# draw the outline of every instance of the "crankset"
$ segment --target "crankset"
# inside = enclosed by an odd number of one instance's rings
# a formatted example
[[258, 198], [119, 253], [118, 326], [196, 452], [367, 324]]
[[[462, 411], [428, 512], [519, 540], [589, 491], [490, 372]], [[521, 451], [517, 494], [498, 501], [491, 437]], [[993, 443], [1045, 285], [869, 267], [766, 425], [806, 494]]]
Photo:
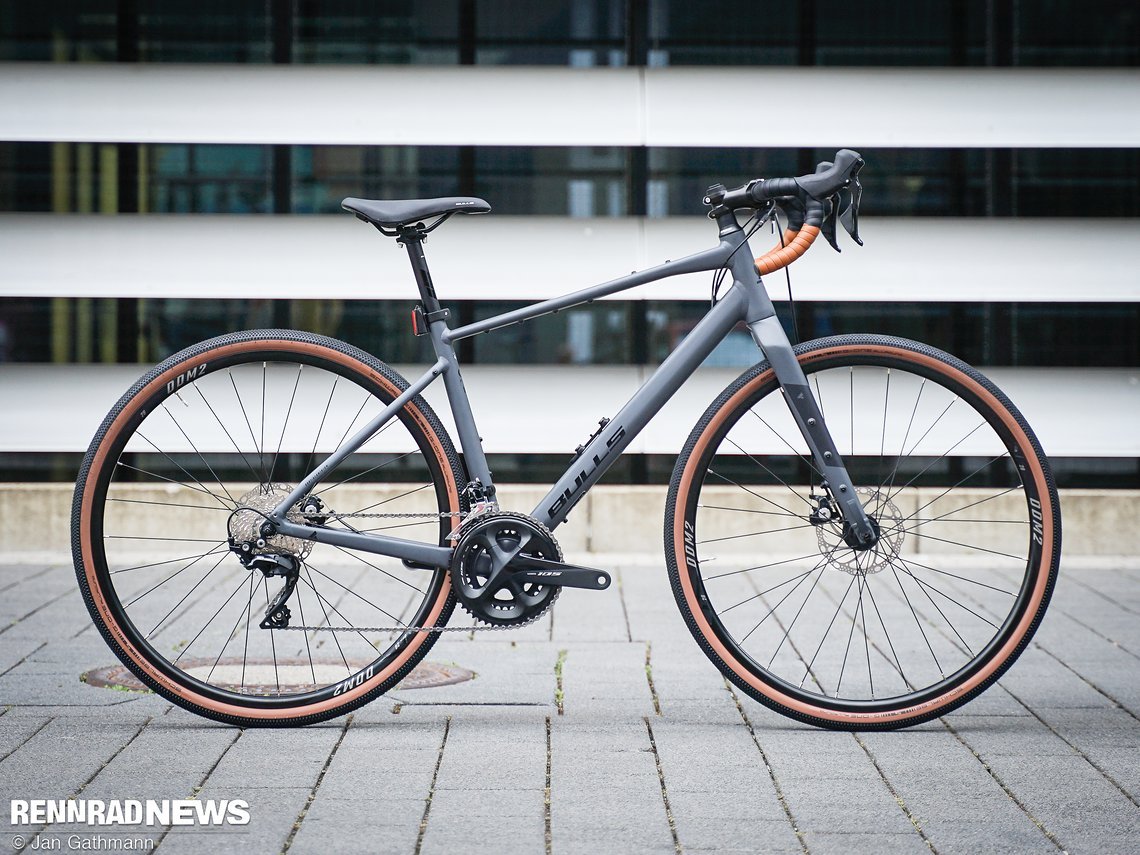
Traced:
[[450, 567], [451, 578], [458, 599], [465, 609], [480, 621], [499, 626], [512, 626], [532, 621], [552, 606], [563, 586], [600, 590], [610, 587], [611, 579], [605, 571], [563, 564], [561, 550], [549, 530], [538, 521], [524, 514], [512, 512], [489, 512], [471, 520], [460, 531]]

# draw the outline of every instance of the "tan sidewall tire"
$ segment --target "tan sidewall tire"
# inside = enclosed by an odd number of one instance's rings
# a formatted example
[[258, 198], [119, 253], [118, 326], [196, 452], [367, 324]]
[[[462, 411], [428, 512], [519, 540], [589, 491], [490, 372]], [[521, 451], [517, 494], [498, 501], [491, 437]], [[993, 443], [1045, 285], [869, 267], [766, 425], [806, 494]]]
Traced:
[[[437, 639], [437, 633], [423, 632], [416, 634], [390, 663], [354, 687], [334, 697], [297, 707], [249, 707], [208, 697], [172, 679], [152, 663], [118, 621], [100, 584], [101, 545], [93, 542], [92, 516], [96, 513], [98, 485], [103, 467], [108, 464], [108, 453], [148, 400], [169, 382], [179, 377], [191, 366], [266, 350], [309, 356], [334, 362], [381, 388], [393, 399], [408, 385], [391, 369], [354, 347], [327, 338], [290, 331], [266, 331], [226, 336], [196, 345], [166, 361], [136, 384], [110, 413], [94, 439], [78, 479], [73, 507], [73, 553], [78, 579], [90, 613], [107, 642], [130, 670], [159, 694], [196, 713], [234, 724], [280, 726], [312, 723], [343, 714], [393, 687], [426, 653]], [[418, 396], [405, 407], [418, 429], [424, 434], [445, 483], [449, 510], [459, 512], [462, 469], [450, 439], [427, 404]], [[432, 626], [445, 624], [455, 603], [449, 579], [445, 575], [423, 624]]]
[[963, 704], [989, 686], [1019, 656], [1041, 620], [1053, 588], [1060, 549], [1059, 507], [1054, 484], [1039, 446], [1024, 420], [998, 390], [960, 361], [918, 343], [878, 336], [846, 336], [806, 343], [796, 348], [799, 361], [806, 368], [817, 362], [841, 356], [893, 357], [933, 370], [969, 391], [996, 413], [1024, 452], [1042, 508], [1043, 541], [1034, 584], [1017, 624], [999, 651], [965, 681], [926, 703], [873, 713], [842, 711], [809, 703], [783, 692], [754, 673], [720, 639], [704, 615], [686, 563], [685, 526], [694, 480], [701, 478], [700, 462], [720, 427], [742, 403], [775, 378], [766, 363], [745, 373], [711, 406], [691, 435], [675, 470], [666, 510], [666, 555], [675, 596], [686, 623], [706, 654], [734, 683], [756, 699], [783, 714], [820, 726], [841, 729], [889, 729], [921, 723]]

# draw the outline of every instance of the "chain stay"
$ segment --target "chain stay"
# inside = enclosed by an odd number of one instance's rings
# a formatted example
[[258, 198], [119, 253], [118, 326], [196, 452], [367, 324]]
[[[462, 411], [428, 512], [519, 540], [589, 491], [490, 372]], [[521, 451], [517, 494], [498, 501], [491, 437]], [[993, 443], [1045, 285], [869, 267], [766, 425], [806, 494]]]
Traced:
[[[503, 631], [515, 629], [530, 625], [544, 615], [539, 614], [527, 621], [512, 625], [479, 625], [463, 627], [455, 626], [416, 626], [370, 627], [296, 626], [280, 627], [277, 631], [300, 631], [359, 632], [396, 632], [407, 633], [430, 632], [434, 633]], [[437, 519], [460, 518], [479, 515], [477, 513], [459, 512], [417, 513], [413, 512], [401, 513], [356, 513], [327, 513], [328, 518], [420, 518]]]

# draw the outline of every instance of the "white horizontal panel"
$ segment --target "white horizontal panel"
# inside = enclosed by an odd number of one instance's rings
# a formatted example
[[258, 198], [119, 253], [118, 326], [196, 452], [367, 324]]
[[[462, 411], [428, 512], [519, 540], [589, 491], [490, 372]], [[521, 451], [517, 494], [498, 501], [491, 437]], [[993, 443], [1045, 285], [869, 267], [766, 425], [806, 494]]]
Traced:
[[646, 84], [646, 136], [649, 145], [699, 146], [972, 147], [1107, 147], [1140, 145], [1140, 72], [1080, 69], [824, 68], [713, 69], [707, 68], [648, 70]]
[[136, 64], [9, 64], [0, 66], [0, 139], [17, 140], [230, 143], [482, 145], [639, 145], [644, 137], [638, 105], [640, 85], [635, 69], [610, 70], [531, 68], [372, 67]]
[[[564, 453], [568, 455], [596, 429], [598, 419], [613, 416], [646, 378], [650, 369], [636, 366], [475, 366], [463, 370], [466, 384], [488, 453]], [[1140, 456], [1140, 433], [1119, 426], [1140, 424], [1140, 369], [1024, 369], [996, 368], [985, 371], [1024, 413], [1049, 455], [1114, 458]], [[84, 451], [105, 414], [142, 372], [141, 366], [95, 365], [72, 366], [0, 364], [0, 451]], [[634, 453], [676, 454], [707, 405], [740, 373], [738, 369], [703, 368], [666, 404], [629, 450]], [[291, 418], [292, 432], [319, 418], [325, 404], [323, 395], [305, 393]], [[455, 438], [454, 427], [440, 383], [430, 386], [426, 396]], [[826, 403], [837, 400], [841, 409], [846, 391], [841, 384], [821, 390]], [[855, 425], [857, 451], [868, 444], [873, 427]], [[841, 451], [848, 442], [848, 427], [833, 427]], [[960, 420], [954, 409], [942, 425], [952, 434]], [[285, 424], [283, 414], [269, 420], [269, 435]], [[279, 400], [283, 409], [292, 383], [276, 378], [284, 392]], [[229, 451], [223, 434], [215, 431], [219, 451]], [[1092, 412], [1112, 412], [1112, 419], [1088, 419]], [[402, 367], [406, 377], [417, 377], [422, 368]], [[962, 446], [955, 453], [984, 453], [984, 449]], [[193, 418], [193, 408], [177, 409], [180, 418]], [[904, 387], [896, 385], [893, 395], [897, 406]], [[976, 424], [968, 419], [960, 433], [964, 434]], [[337, 398], [338, 406], [352, 408], [347, 399]], [[339, 418], [334, 407], [329, 419]], [[167, 439], [178, 440], [170, 430]]]
[[0, 64], [0, 138], [10, 140], [321, 144], [759, 146], [1115, 147], [1140, 145], [1140, 72], [1129, 69], [606, 68], [511, 67], [38, 64]]
[[[405, 250], [349, 216], [101, 216], [0, 214], [0, 296], [31, 296], [331, 299], [415, 299], [416, 293]], [[821, 241], [792, 270], [797, 299], [885, 301], [1140, 301], [1140, 243], [1135, 220], [880, 219], [863, 221], [864, 247], [857, 247], [841, 234], [841, 255]], [[536, 300], [557, 296], [715, 245], [715, 226], [701, 217], [590, 219], [489, 216], [456, 217], [430, 236], [425, 250], [442, 299]], [[615, 296], [627, 299], [707, 299], [711, 273], [668, 278]], [[779, 272], [766, 280], [775, 300], [786, 298], [784, 278]], [[775, 240], [766, 230], [752, 238], [753, 252], [765, 252]]]

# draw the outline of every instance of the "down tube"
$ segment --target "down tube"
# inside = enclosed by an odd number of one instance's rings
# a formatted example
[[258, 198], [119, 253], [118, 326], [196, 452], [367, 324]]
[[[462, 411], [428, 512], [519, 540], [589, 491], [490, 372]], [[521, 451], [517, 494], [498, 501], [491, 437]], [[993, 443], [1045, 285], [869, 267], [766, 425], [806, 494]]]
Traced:
[[736, 324], [744, 318], [747, 297], [741, 287], [735, 285], [694, 328], [618, 413], [588, 445], [531, 514], [551, 530], [564, 521], [572, 508], [612, 465], [623, 451]]

